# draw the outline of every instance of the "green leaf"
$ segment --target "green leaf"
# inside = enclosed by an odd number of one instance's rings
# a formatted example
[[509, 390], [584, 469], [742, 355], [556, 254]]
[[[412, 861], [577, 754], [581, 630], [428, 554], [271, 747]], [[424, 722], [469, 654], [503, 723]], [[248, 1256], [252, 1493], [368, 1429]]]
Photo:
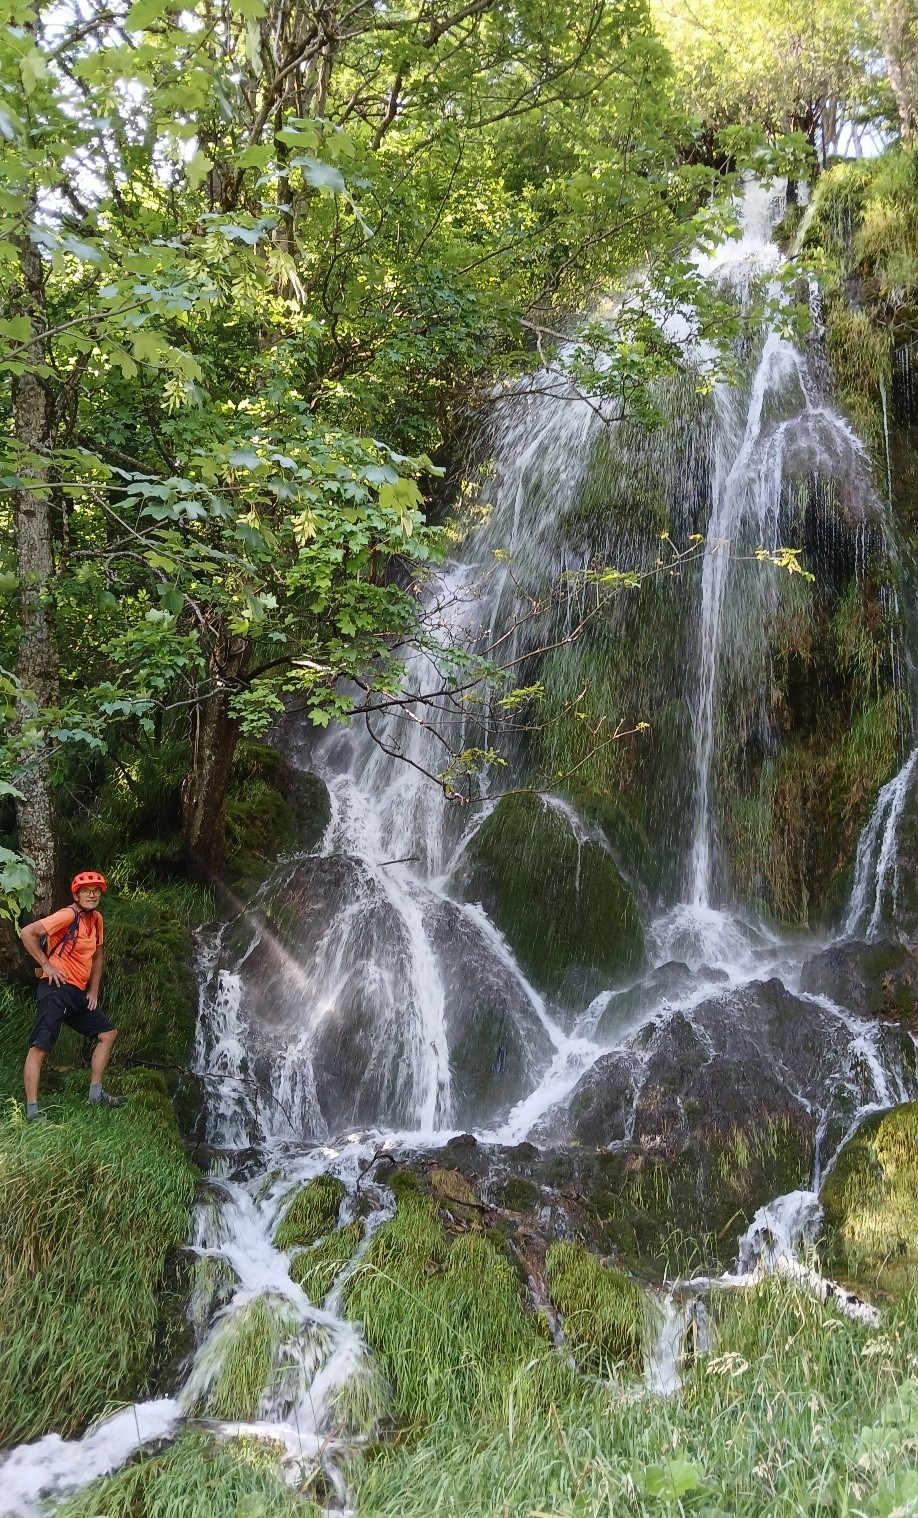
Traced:
[[644, 1488], [649, 1495], [667, 1497], [673, 1500], [679, 1500], [689, 1493], [699, 1489], [703, 1483], [702, 1473], [697, 1465], [677, 1456], [657, 1465], [647, 1466], [643, 1471], [641, 1481]]
[[158, 588], [160, 603], [163, 609], [177, 617], [181, 612], [184, 605], [185, 597], [178, 587], [173, 585], [163, 585]]
[[199, 147], [186, 164], [186, 173], [190, 188], [194, 191], [202, 184], [213, 166], [213, 160]]
[[46, 59], [38, 48], [33, 48], [19, 60], [19, 68], [24, 91], [27, 96], [31, 96], [34, 92], [38, 83], [48, 77], [48, 68]]
[[305, 180], [315, 188], [334, 194], [346, 194], [346, 183], [340, 171], [334, 166], [307, 155], [291, 159], [291, 166], [302, 168]]
[[159, 19], [172, 7], [174, 0], [135, 0], [127, 12], [125, 20], [125, 26], [128, 31], [142, 31], [146, 29]]

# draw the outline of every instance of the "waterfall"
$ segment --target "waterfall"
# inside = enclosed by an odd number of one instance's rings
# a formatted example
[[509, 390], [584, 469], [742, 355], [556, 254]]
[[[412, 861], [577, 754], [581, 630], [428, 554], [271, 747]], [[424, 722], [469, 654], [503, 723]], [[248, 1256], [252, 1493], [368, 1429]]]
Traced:
[[[788, 1257], [813, 1224], [824, 1167], [864, 1114], [916, 1095], [913, 1061], [887, 1030], [822, 997], [795, 992], [812, 940], [788, 939], [734, 901], [719, 849], [719, 753], [737, 689], [747, 695], [761, 745], [778, 745], [766, 698], [771, 677], [767, 628], [780, 571], [755, 556], [781, 546], [793, 481], [842, 481], [864, 517], [875, 509], [860, 442], [820, 395], [805, 354], [776, 329], [758, 338], [744, 382], [718, 384], [693, 426], [679, 426], [684, 392], [668, 394], [673, 426], [648, 442], [611, 425], [602, 405], [545, 372], [503, 394], [497, 403], [477, 525], [426, 590], [432, 645], [409, 656], [403, 678], [416, 704], [390, 707], [320, 739], [300, 734], [293, 757], [326, 783], [332, 816], [315, 852], [283, 861], [249, 907], [202, 941], [196, 1067], [206, 1090], [206, 1140], [218, 1154], [196, 1213], [191, 1248], [202, 1267], [193, 1303], [198, 1344], [178, 1396], [123, 1411], [80, 1441], [44, 1440], [13, 1453], [2, 1467], [0, 1514], [35, 1515], [42, 1500], [115, 1468], [143, 1443], [170, 1436], [183, 1419], [205, 1417], [225, 1437], [266, 1438], [281, 1446], [291, 1475], [321, 1468], [346, 1511], [337, 1408], [341, 1389], [363, 1379], [370, 1404], [374, 1370], [359, 1328], [343, 1316], [341, 1286], [395, 1206], [391, 1192], [368, 1177], [380, 1154], [438, 1148], [469, 1127], [483, 1147], [570, 1144], [571, 1105], [596, 1077], [612, 1090], [604, 1151], [639, 1144], [642, 1102], [657, 1090], [659, 1062], [671, 1049], [677, 1073], [736, 1085], [747, 1054], [811, 1137], [812, 1184], [758, 1208], [740, 1244], [740, 1269], [797, 1269]], [[676, 671], [666, 691], [682, 745], [649, 845], [679, 854], [662, 885], [640, 891], [648, 962], [575, 998], [564, 985], [546, 991], [479, 899], [467, 899], [464, 868], [504, 789], [499, 771], [484, 771], [470, 804], [458, 805], [436, 781], [456, 749], [489, 746], [484, 680], [466, 701], [452, 695], [451, 647], [469, 659], [534, 660], [552, 627], [544, 592], [593, 560], [577, 511], [600, 449], [611, 449], [611, 478], [650, 498], [660, 486], [683, 538], [703, 529], [701, 574], [678, 582], [690, 612], [684, 644], [664, 650]], [[323, 1173], [340, 1178], [344, 1192], [338, 1225], [361, 1225], [358, 1251], [315, 1301], [292, 1274], [293, 1256], [278, 1244], [278, 1226], [296, 1189]], [[859, 844], [845, 933], [875, 934], [896, 880], [896, 841], [918, 751], [881, 791]], [[210, 1415], [223, 1364], [253, 1305], [266, 1315], [274, 1337], [270, 1371], [250, 1421], [228, 1424]], [[769, 235], [776, 209], [770, 191], [749, 188], [741, 234], [702, 266], [743, 304], [754, 282], [773, 279], [781, 258]], [[567, 795], [547, 795], [543, 813], [575, 844], [577, 894], [590, 849], [615, 854], [610, 836]], [[674, 1390], [689, 1307], [668, 1299], [647, 1379], [657, 1394]], [[606, 563], [628, 569], [653, 566], [659, 534], [641, 530], [636, 506], [608, 527]], [[691, 1103], [680, 1090], [650, 1147], [668, 1148]], [[838, 529], [826, 493], [814, 488], [815, 514], [826, 539]], [[511, 752], [508, 790], [528, 779], [524, 754]], [[546, 929], [554, 907], [552, 880], [540, 882]], [[867, 535], [860, 529], [851, 550], [863, 575]], [[628, 642], [628, 622], [611, 617], [608, 637]], [[297, 922], [297, 951], [284, 936], [284, 917]]]
[[[695, 787], [688, 898], [700, 918], [720, 895], [716, 879], [717, 837], [712, 792], [717, 723], [721, 708], [718, 686], [726, 637], [730, 638], [732, 659], [743, 658], [756, 667], [754, 678], [763, 687], [767, 678], [767, 653], [763, 629], [768, 617], [772, 569], [760, 564], [749, 574], [748, 563], [760, 549], [773, 553], [780, 545], [780, 521], [788, 467], [799, 463], [801, 452], [806, 451], [811, 469], [839, 479], [860, 476], [868, 502], [873, 505], [863, 448], [849, 424], [818, 395], [804, 354], [777, 330], [768, 330], [746, 395], [723, 383], [716, 388], [712, 497], [704, 551], [698, 642], [699, 681], [693, 709]], [[774, 277], [782, 259], [770, 235], [778, 210], [763, 191], [754, 191], [745, 201], [741, 239], [719, 251], [708, 276], [734, 289], [740, 298], [754, 278], [772, 280], [771, 293], [775, 297]]]
[[918, 747], [914, 747], [900, 770], [880, 791], [872, 813], [858, 841], [852, 890], [848, 908], [841, 930], [841, 937], [846, 938], [861, 934], [869, 940], [877, 936], [883, 925], [883, 906], [890, 905], [894, 916], [898, 891], [898, 858], [897, 849], [899, 829], [918, 757]]

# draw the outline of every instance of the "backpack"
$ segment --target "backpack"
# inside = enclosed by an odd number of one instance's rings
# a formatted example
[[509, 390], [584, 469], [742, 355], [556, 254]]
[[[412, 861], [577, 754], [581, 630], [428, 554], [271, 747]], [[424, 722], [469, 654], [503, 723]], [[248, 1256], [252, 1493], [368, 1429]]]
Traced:
[[[80, 920], [80, 909], [77, 905], [71, 908], [73, 915], [73, 919], [70, 925], [55, 943], [53, 948], [49, 949], [49, 937], [46, 933], [39, 936], [39, 945], [48, 958], [67, 947], [78, 936]], [[37, 965], [34, 972], [37, 978], [41, 978], [45, 971]], [[98, 946], [98, 924], [94, 925], [96, 940]]]

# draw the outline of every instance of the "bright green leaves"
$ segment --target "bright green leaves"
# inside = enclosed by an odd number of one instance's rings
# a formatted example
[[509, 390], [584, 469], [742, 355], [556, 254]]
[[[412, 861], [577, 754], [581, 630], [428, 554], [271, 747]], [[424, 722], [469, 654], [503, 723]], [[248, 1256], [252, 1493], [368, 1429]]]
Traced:
[[162, 19], [167, 13], [179, 9], [174, 0], [134, 0], [127, 13], [125, 20], [126, 31], [137, 32], [146, 30]]
[[48, 76], [48, 66], [44, 56], [39, 48], [33, 47], [19, 60], [19, 68], [23, 89], [27, 97], [33, 94], [39, 82], [44, 81]]
[[193, 154], [186, 165], [186, 171], [189, 187], [193, 190], [198, 189], [214, 166], [213, 159], [199, 147]]

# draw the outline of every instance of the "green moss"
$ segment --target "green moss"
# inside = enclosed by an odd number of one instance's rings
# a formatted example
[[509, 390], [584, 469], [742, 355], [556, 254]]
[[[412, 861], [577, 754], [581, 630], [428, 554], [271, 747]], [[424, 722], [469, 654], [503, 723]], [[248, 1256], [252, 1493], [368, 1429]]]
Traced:
[[151, 1456], [147, 1451], [119, 1472], [93, 1484], [55, 1509], [60, 1518], [167, 1518], [186, 1518], [206, 1512], [208, 1518], [318, 1518], [319, 1507], [284, 1481], [280, 1466], [281, 1447], [250, 1439], [220, 1444], [201, 1434], [184, 1433], [171, 1448]]
[[291, 1278], [303, 1287], [312, 1302], [321, 1303], [328, 1294], [337, 1277], [352, 1258], [362, 1236], [363, 1230], [361, 1222], [352, 1222], [332, 1232], [312, 1247], [295, 1255], [290, 1268]]
[[295, 848], [308, 851], [318, 844], [331, 816], [327, 786], [316, 776], [294, 769], [277, 750], [261, 743], [241, 742], [235, 755], [225, 813], [227, 868], [236, 884], [249, 889], [263, 880], [279, 853]]
[[527, 1211], [534, 1207], [539, 1197], [539, 1188], [533, 1183], [520, 1178], [513, 1178], [506, 1183], [502, 1189], [501, 1200], [503, 1207], [512, 1211]]
[[221, 1321], [208, 1348], [214, 1363], [215, 1373], [196, 1405], [196, 1412], [230, 1420], [253, 1420], [258, 1413], [262, 1399], [269, 1386], [279, 1347], [285, 1336], [296, 1324], [296, 1315], [290, 1304], [281, 1300], [259, 1296], [232, 1313]]
[[143, 1395], [163, 1332], [173, 1332], [172, 1301], [163, 1297], [169, 1258], [186, 1240], [195, 1179], [181, 1144], [164, 1081], [153, 1073], [136, 1071], [120, 1078], [130, 1103], [118, 1112], [88, 1110], [81, 1076], [79, 1094], [52, 1097], [44, 1104], [51, 1120], [42, 1126], [26, 1125], [15, 1112], [0, 1124], [0, 1319], [0, 1444], [14, 1444], [53, 1429], [69, 1436], [80, 1431], [112, 1403]]
[[417, 1177], [412, 1170], [396, 1170], [387, 1178], [387, 1184], [397, 1198], [401, 1198], [407, 1194], [415, 1193], [419, 1190]]
[[892, 346], [911, 339], [918, 325], [918, 158], [912, 149], [899, 144], [875, 158], [837, 164], [820, 177], [802, 230], [803, 249], [816, 255], [827, 294], [827, 340], [836, 392], [860, 431], [879, 453], [883, 443], [882, 391], [890, 392]]
[[375, 1234], [369, 1250], [345, 1288], [346, 1311], [359, 1320], [392, 1390], [394, 1416], [415, 1426], [442, 1419], [475, 1426], [501, 1414], [514, 1383], [528, 1365], [530, 1375], [544, 1376], [544, 1387], [559, 1390], [568, 1374], [554, 1356], [539, 1317], [526, 1306], [520, 1281], [500, 1243], [478, 1230], [462, 1233], [449, 1243], [433, 1199], [406, 1193], [400, 1198], [395, 1217]]
[[823, 1252], [834, 1267], [893, 1288], [918, 1281], [918, 1103], [910, 1103], [865, 1120], [842, 1150], [824, 1183], [820, 1197], [825, 1213]]
[[544, 990], [555, 991], [593, 970], [607, 979], [620, 979], [638, 967], [643, 960], [643, 931], [636, 904], [608, 853], [597, 843], [578, 844], [567, 820], [544, 804], [538, 797], [524, 794], [505, 797], [486, 820], [468, 848], [465, 890], [469, 899], [482, 901], [510, 942], [529, 977]]
[[309, 1245], [327, 1233], [335, 1226], [341, 1202], [345, 1194], [345, 1187], [338, 1178], [321, 1174], [297, 1190], [285, 1209], [275, 1235], [276, 1248], [283, 1250]]
[[623, 1271], [604, 1266], [580, 1244], [559, 1242], [551, 1245], [546, 1256], [545, 1275], [551, 1300], [561, 1313], [566, 1338], [577, 1352], [581, 1367], [607, 1376], [616, 1365], [624, 1363], [638, 1369], [643, 1361], [647, 1339], [650, 1299]]

